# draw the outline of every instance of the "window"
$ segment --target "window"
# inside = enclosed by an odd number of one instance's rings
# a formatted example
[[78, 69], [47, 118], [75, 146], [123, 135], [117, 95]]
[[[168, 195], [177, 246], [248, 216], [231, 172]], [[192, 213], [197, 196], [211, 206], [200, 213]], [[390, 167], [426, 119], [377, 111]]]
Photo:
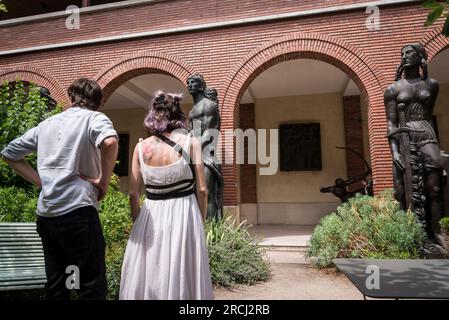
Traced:
[[284, 124], [279, 126], [280, 154], [280, 171], [318, 171], [322, 169], [320, 130], [320, 123], [302, 123], [300, 124]]

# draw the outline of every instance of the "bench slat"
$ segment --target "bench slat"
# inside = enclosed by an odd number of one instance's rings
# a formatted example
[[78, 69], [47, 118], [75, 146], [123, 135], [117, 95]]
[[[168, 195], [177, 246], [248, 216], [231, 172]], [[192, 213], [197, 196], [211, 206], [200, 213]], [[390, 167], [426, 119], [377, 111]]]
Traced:
[[21, 228], [34, 227], [36, 226], [36, 222], [17, 222], [19, 223], [13, 222], [0, 222], [0, 228]]
[[34, 274], [24, 274], [22, 275], [12, 274], [7, 277], [6, 276], [0, 277], [0, 285], [1, 287], [4, 283], [8, 283], [31, 280], [29, 281], [40, 280], [46, 280], [46, 276], [45, 273], [36, 273]]
[[30, 247], [10, 247], [7, 249], [0, 248], [0, 255], [5, 254], [9, 254], [9, 253], [13, 254], [28, 253], [43, 253], [43, 249], [42, 248], [34, 247], [28, 248]]
[[12, 265], [4, 265], [0, 267], [0, 272], [2, 272], [10, 270], [16, 270], [19, 268], [24, 268], [45, 267], [45, 263], [43, 262], [36, 262], [38, 263], [22, 264], [19, 266], [11, 264]]
[[0, 291], [9, 291], [22, 290], [27, 289], [25, 290], [30, 290], [41, 289], [45, 287], [45, 284], [35, 284], [33, 285], [28, 285], [16, 286], [0, 287]]
[[42, 246], [41, 242], [33, 241], [26, 241], [18, 243], [12, 242], [8, 242], [0, 243], [0, 247], [4, 248], [9, 247], [13, 247], [18, 245], [23, 246], [29, 246], [42, 247]]
[[37, 232], [35, 223], [0, 223], [0, 291], [26, 289], [43, 288], [46, 281], [44, 256], [41, 239]]
[[32, 280], [22, 281], [18, 281], [6, 282], [2, 283], [2, 287], [24, 285], [39, 284], [44, 284], [46, 283], [46, 279], [34, 279]]
[[43, 257], [42, 258], [38, 258], [30, 260], [12, 260], [4, 261], [0, 262], [0, 268], [5, 268], [8, 266], [17, 266], [24, 265], [28, 266], [32, 264], [38, 263], [40, 263], [38, 264], [45, 263], [45, 261]]
[[37, 273], [22, 274], [12, 273], [10, 274], [0, 275], [0, 287], [3, 283], [8, 282], [13, 282], [29, 280], [39, 280], [41, 279], [46, 280], [46, 276], [44, 271], [44, 273], [40, 272], [35, 272]]
[[28, 237], [35, 238], [40, 238], [39, 234], [35, 231], [31, 231], [26, 233], [25, 232], [21, 233], [13, 232], [4, 232], [0, 230], [0, 237], [3, 238], [7, 239], [10, 238], [24, 238]]
[[31, 257], [27, 256], [23, 257], [5, 257], [0, 260], [0, 265], [2, 265], [4, 261], [5, 262], [22, 261], [31, 261], [44, 260], [44, 256], [43, 255], [39, 255], [37, 256]]
[[9, 234], [0, 234], [0, 241], [8, 241], [11, 239], [16, 239], [20, 241], [21, 240], [28, 239], [39, 240], [40, 242], [41, 238], [38, 235], [34, 234], [24, 234], [20, 235], [14, 234], [7, 235]]
[[41, 251], [35, 251], [31, 252], [23, 251], [18, 251], [10, 252], [12, 251], [6, 252], [0, 252], [0, 262], [1, 260], [1, 259], [5, 258], [18, 257], [16, 258], [25, 257], [44, 257], [42, 249]]

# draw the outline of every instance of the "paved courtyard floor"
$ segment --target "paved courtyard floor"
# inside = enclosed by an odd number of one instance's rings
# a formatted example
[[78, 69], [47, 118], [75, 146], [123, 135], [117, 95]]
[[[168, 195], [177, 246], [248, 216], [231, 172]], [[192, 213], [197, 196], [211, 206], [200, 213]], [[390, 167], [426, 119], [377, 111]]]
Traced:
[[272, 277], [269, 281], [250, 286], [241, 285], [231, 288], [214, 288], [215, 299], [220, 300], [359, 300], [364, 299], [362, 295], [344, 275], [334, 270], [318, 270], [306, 264], [295, 264], [291, 263], [279, 264], [272, 264]]
[[269, 281], [250, 286], [240, 285], [231, 288], [215, 287], [215, 298], [220, 300], [301, 300], [346, 299], [350, 300], [363, 299], [362, 295], [343, 274], [334, 269], [319, 270], [312, 267], [304, 255], [307, 249], [307, 244], [313, 232], [313, 226], [258, 225], [250, 227], [249, 231], [258, 241], [259, 245], [266, 250], [265, 258], [271, 263], [272, 276]]

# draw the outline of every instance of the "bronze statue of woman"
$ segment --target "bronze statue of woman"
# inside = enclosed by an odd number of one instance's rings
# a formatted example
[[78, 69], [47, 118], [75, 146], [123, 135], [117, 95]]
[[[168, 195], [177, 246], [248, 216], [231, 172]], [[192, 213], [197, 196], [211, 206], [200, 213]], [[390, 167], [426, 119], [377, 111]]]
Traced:
[[386, 108], [388, 137], [393, 159], [393, 174], [395, 193], [395, 197], [401, 204], [402, 209], [410, 209], [414, 212], [425, 229], [430, 239], [438, 241], [440, 230], [439, 221], [443, 213], [442, 180], [443, 166], [439, 144], [433, 125], [432, 116], [435, 103], [439, 90], [439, 85], [436, 80], [428, 78], [427, 65], [427, 54], [422, 44], [408, 44], [401, 49], [401, 63], [397, 71], [395, 82], [387, 88], [384, 94], [384, 100]]
[[218, 135], [220, 128], [220, 115], [218, 105], [217, 93], [215, 89], [206, 87], [206, 83], [201, 74], [194, 74], [187, 79], [187, 87], [194, 100], [194, 105], [189, 115], [189, 119], [194, 135], [200, 139], [203, 152], [203, 159], [205, 167], [206, 182], [209, 190], [207, 217], [211, 217], [218, 218], [222, 217], [223, 207], [223, 177], [220, 165], [216, 158], [216, 150], [218, 139]]

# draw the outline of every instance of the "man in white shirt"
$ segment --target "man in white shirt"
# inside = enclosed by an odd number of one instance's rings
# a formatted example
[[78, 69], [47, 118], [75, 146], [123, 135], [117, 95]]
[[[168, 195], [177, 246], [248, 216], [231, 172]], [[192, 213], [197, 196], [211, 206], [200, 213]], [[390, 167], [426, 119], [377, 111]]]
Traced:
[[[79, 293], [81, 299], [105, 299], [107, 291], [105, 263], [105, 243], [98, 213], [98, 203], [106, 194], [118, 151], [118, 136], [109, 118], [102, 113], [96, 111], [101, 104], [102, 90], [98, 83], [92, 80], [81, 78], [73, 83], [67, 91], [73, 105], [61, 113], [43, 121], [20, 137], [9, 143], [1, 152], [2, 157], [12, 168], [15, 172], [41, 189], [37, 209], [37, 228], [43, 243], [47, 279], [46, 294], [47, 299], [70, 299], [70, 292], [66, 286], [66, 267], [71, 266], [78, 267], [80, 284]], [[37, 152], [37, 171], [23, 158], [32, 152]]]

